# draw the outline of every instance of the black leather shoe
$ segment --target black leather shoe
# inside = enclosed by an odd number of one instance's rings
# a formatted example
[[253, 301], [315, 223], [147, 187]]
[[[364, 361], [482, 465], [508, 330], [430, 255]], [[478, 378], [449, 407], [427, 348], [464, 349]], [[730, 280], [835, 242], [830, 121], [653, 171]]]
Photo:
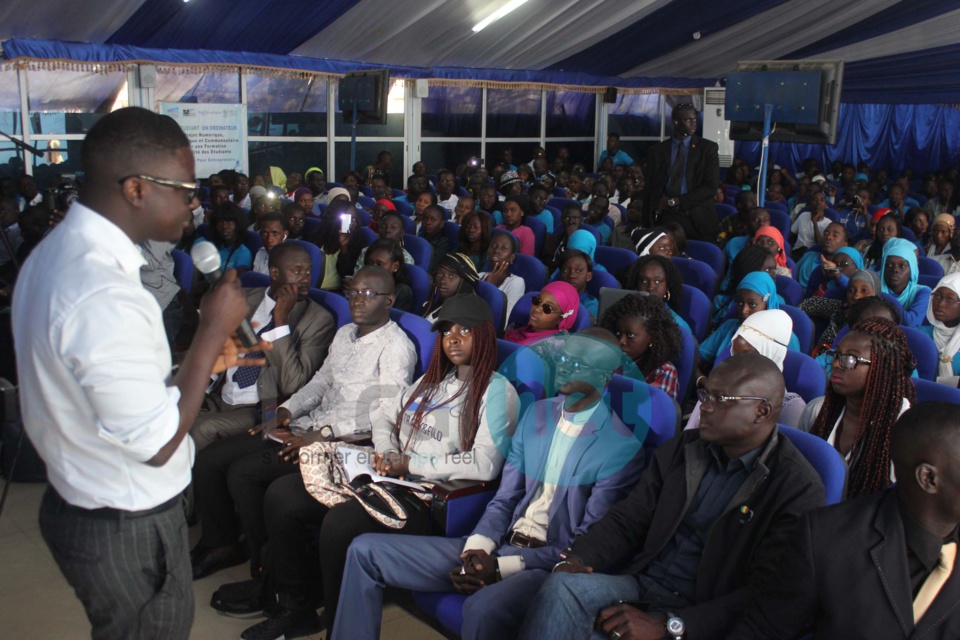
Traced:
[[220, 587], [212, 596], [210, 606], [216, 610], [229, 616], [243, 618], [269, 614], [265, 609], [267, 604], [264, 581], [259, 578], [240, 582], [226, 584]]
[[269, 618], [245, 630], [241, 635], [241, 640], [289, 640], [319, 633], [326, 627], [314, 609], [288, 609], [282, 608]]
[[192, 562], [192, 571], [194, 580], [201, 579], [218, 571], [244, 563], [249, 559], [247, 555], [241, 548], [222, 558], [215, 558], [212, 551], [201, 555]]

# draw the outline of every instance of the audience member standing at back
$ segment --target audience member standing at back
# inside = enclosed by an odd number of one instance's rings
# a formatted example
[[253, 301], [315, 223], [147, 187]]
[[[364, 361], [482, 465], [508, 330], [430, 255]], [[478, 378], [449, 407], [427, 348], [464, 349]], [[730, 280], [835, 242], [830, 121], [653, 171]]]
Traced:
[[714, 209], [713, 200], [719, 181], [718, 144], [696, 135], [697, 112], [690, 104], [681, 104], [673, 107], [672, 118], [674, 133], [670, 140], [655, 145], [648, 151], [645, 211], [649, 219], [649, 226], [658, 225], [673, 221], [678, 222], [683, 228], [688, 238], [711, 242], [717, 238], [718, 222]]

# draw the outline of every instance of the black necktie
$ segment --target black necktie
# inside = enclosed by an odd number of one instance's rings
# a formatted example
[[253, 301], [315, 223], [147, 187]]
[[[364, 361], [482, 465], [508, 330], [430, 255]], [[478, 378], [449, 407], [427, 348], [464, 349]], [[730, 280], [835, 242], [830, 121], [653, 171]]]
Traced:
[[[239, 366], [233, 376], [233, 381], [242, 389], [250, 387], [257, 381], [261, 367], [251, 366]], [[270, 322], [256, 333], [259, 336], [275, 328], [275, 323], [272, 316]], [[244, 358], [261, 358], [266, 354], [261, 351], [247, 353]]]
[[680, 141], [677, 151], [674, 162], [671, 169], [671, 173], [667, 185], [667, 195], [673, 197], [682, 195], [681, 190], [683, 177], [685, 154], [685, 145]]

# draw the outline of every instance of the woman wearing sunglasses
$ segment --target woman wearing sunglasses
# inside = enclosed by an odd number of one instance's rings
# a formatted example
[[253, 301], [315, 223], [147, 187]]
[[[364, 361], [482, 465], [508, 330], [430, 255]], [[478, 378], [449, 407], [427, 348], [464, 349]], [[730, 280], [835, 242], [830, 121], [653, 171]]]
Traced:
[[960, 374], [960, 326], [960, 273], [951, 273], [940, 280], [931, 296], [926, 316], [932, 326], [921, 326], [920, 330], [931, 336], [935, 342], [940, 356], [936, 381], [957, 388]]
[[904, 334], [894, 322], [879, 318], [869, 318], [857, 322], [826, 357], [830, 366], [828, 383], [825, 396], [811, 401], [801, 417], [799, 428], [822, 438], [835, 447], [848, 463], [848, 497], [866, 496], [884, 490], [894, 480], [889, 451], [890, 433], [899, 416], [915, 402], [915, 393], [910, 377], [916, 365]]
[[568, 331], [575, 325], [580, 304], [578, 293], [574, 287], [562, 280], [548, 283], [533, 300], [528, 321], [524, 327], [510, 329], [503, 338], [508, 341], [523, 345], [528, 345], [559, 333]]

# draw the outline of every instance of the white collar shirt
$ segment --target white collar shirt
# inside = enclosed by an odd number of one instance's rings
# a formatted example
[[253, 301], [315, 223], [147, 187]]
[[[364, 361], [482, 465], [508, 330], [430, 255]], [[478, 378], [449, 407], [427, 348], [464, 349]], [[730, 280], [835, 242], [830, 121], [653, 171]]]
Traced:
[[107, 507], [133, 511], [153, 508], [173, 498], [189, 484], [194, 450], [192, 439], [186, 437], [166, 464], [157, 467], [146, 464], [176, 434], [180, 421], [178, 389], [170, 384], [171, 360], [158, 302], [140, 283], [140, 268], [146, 263], [138, 246], [115, 224], [78, 202], [74, 204], [63, 222], [33, 251], [20, 274], [13, 301], [13, 328], [17, 349], [21, 404], [26, 431], [47, 466], [49, 482], [68, 503], [87, 509]]

